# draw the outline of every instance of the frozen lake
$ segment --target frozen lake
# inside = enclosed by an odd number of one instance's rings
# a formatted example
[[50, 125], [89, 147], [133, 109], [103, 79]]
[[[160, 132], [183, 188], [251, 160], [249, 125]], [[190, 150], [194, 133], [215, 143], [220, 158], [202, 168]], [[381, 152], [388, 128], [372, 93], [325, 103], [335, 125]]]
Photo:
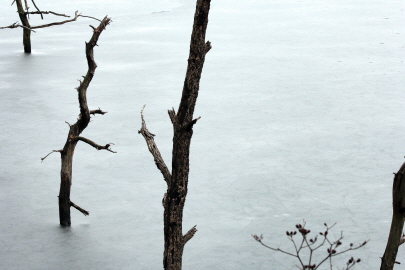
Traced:
[[[404, 102], [405, 3], [392, 0], [270, 0], [212, 0], [207, 36], [213, 47], [206, 57], [195, 115], [203, 118], [195, 125], [191, 149], [191, 171], [183, 225], [185, 231], [197, 224], [198, 233], [186, 245], [183, 260], [183, 269], [294, 269], [295, 260], [261, 247], [250, 235], [263, 233], [265, 243], [286, 249], [292, 248], [284, 233], [305, 218], [308, 228], [316, 232], [323, 230], [323, 223], [337, 223], [333, 231], [337, 237], [344, 230], [343, 245], [371, 240], [364, 248], [335, 259], [335, 266], [343, 267], [350, 255], [363, 260], [355, 269], [379, 269], [391, 222], [391, 190], [393, 175], [404, 161], [405, 147]], [[69, 130], [65, 122], [74, 123], [79, 113], [76, 86], [87, 70], [84, 48], [92, 33], [88, 24], [99, 25], [86, 17], [62, 26], [40, 29], [32, 35], [32, 55], [24, 55], [22, 44], [22, 29], [0, 29], [0, 106], [2, 111], [0, 141], [0, 202], [0, 269], [161, 269], [163, 249], [163, 215], [162, 200], [166, 185], [138, 131], [141, 127], [140, 110], [145, 103], [145, 118], [167, 164], [171, 164], [172, 126], [166, 110], [178, 107], [186, 68], [195, 1], [176, 0], [98, 1], [37, 1], [38, 8], [73, 15], [75, 10], [99, 18], [109, 15], [113, 22], [101, 36], [94, 53], [98, 68], [88, 91], [89, 109], [101, 108], [109, 114], [94, 117], [82, 135], [102, 145], [113, 142], [117, 154], [96, 150], [81, 142], [76, 149], [73, 172], [72, 201], [90, 212], [88, 218], [72, 208], [72, 228], [60, 228], [58, 217], [58, 204], [60, 161], [59, 154], [52, 154], [42, 164], [40, 158], [64, 145]], [[19, 21], [10, 0], [1, 5], [0, 27]], [[405, 269], [404, 247], [399, 248], [397, 269]], [[39, 18], [32, 16], [31, 25], [43, 24]], [[60, 19], [47, 15], [46, 23]]]

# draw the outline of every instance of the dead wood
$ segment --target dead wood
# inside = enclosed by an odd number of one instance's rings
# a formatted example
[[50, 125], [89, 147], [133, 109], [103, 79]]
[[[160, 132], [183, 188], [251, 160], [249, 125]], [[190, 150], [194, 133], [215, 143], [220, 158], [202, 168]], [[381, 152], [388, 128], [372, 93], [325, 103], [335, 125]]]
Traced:
[[86, 138], [79, 136], [88, 125], [90, 121], [90, 115], [100, 114], [104, 115], [106, 113], [100, 109], [90, 111], [87, 102], [87, 90], [95, 73], [97, 66], [96, 62], [94, 60], [94, 48], [97, 44], [99, 37], [108, 24], [112, 21], [106, 16], [97, 28], [94, 28], [93, 34], [90, 40], [86, 45], [86, 55], [88, 66], [87, 74], [85, 75], [77, 88], [80, 111], [80, 114], [76, 123], [72, 125], [66, 122], [69, 127], [69, 131], [66, 142], [62, 150], [54, 150], [43, 158], [40, 159], [43, 160], [53, 152], [60, 152], [62, 161], [61, 172], [61, 182], [59, 196], [59, 210], [60, 224], [64, 226], [71, 226], [70, 208], [72, 206], [81, 212], [86, 216], [90, 213], [70, 201], [70, 196], [72, 181], [72, 174], [73, 156], [76, 145], [79, 141], [85, 142], [98, 150], [106, 150], [115, 153], [117, 153], [110, 149], [111, 143], [102, 146]]
[[392, 206], [393, 210], [392, 221], [389, 235], [385, 251], [383, 256], [381, 265], [380, 270], [389, 270], [393, 269], [396, 263], [396, 258], [398, 251], [399, 246], [404, 242], [403, 230], [405, 219], [405, 162], [404, 162], [394, 177], [392, 192], [393, 200]]
[[189, 58], [183, 90], [178, 112], [176, 113], [174, 109], [168, 111], [169, 116], [173, 125], [174, 134], [173, 139], [172, 162], [172, 170], [171, 175], [167, 168], [153, 139], [154, 135], [147, 130], [143, 115], [143, 108], [141, 112], [142, 126], [139, 131], [145, 139], [149, 150], [154, 158], [156, 165], [163, 175], [167, 185], [167, 190], [162, 201], [164, 208], [164, 230], [165, 244], [163, 264], [165, 269], [178, 270], [182, 268], [182, 257], [185, 244], [192, 238], [197, 231], [196, 226], [192, 227], [184, 236], [182, 232], [182, 225], [183, 213], [188, 187], [189, 163], [190, 145], [193, 132], [193, 127], [200, 118], [193, 119], [193, 115], [198, 95], [200, 80], [206, 54], [211, 48], [210, 42], [205, 42], [205, 37], [208, 21], [208, 17], [210, 6], [210, 0], [197, 0], [192, 33], [191, 36]]

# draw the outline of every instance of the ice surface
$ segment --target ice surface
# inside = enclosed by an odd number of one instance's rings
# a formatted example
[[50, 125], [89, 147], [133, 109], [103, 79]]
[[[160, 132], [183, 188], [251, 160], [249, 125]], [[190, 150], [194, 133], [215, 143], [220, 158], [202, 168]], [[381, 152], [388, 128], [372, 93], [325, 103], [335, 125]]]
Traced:
[[[286, 1], [282, 0], [224, 0], [212, 2], [207, 38], [214, 48], [207, 54], [195, 115], [203, 118], [195, 125], [191, 151], [191, 167], [189, 189], [184, 216], [184, 232], [196, 224], [198, 232], [185, 248], [183, 269], [294, 269], [294, 260], [259, 246], [249, 234], [264, 234], [264, 241], [277, 247], [290, 248], [285, 232], [304, 219], [312, 230], [320, 231], [324, 222], [337, 224], [334, 231], [337, 237], [343, 229], [346, 244], [371, 240], [366, 247], [352, 254], [364, 261], [355, 269], [377, 269], [384, 251], [391, 220], [391, 188], [393, 175], [404, 160], [404, 62], [405, 30], [404, 3], [399, 1], [373, 0]], [[59, 228], [57, 198], [59, 190], [60, 157], [54, 153], [41, 164], [40, 159], [52, 150], [62, 148], [68, 131], [65, 121], [73, 123], [79, 112], [75, 88], [87, 69], [83, 46], [92, 34], [88, 25], [97, 23], [83, 17], [74, 23], [37, 30], [32, 36], [33, 54], [23, 55], [21, 28], [0, 30], [0, 106], [2, 110], [0, 121], [1, 174], [0, 269], [162, 269], [163, 237], [162, 200], [165, 184], [138, 130], [141, 126], [139, 110], [146, 104], [145, 115], [149, 130], [157, 135], [156, 140], [166, 162], [170, 165], [172, 128], [166, 110], [178, 107], [186, 66], [195, 1], [160, 0], [156, 1], [57, 1], [36, 4], [42, 9], [71, 14], [76, 10], [94, 17], [112, 16], [113, 22], [101, 36], [94, 53], [98, 68], [88, 92], [89, 107], [105, 109], [109, 114], [94, 117], [83, 135], [101, 144], [113, 142], [117, 154], [96, 150], [80, 143], [75, 152], [72, 201], [91, 212], [87, 218], [72, 208], [72, 228]], [[18, 20], [15, 7], [2, 3], [0, 25], [5, 26]], [[350, 255], [336, 258], [336, 266], [342, 267]], [[397, 259], [404, 263], [404, 250], [400, 248]], [[42, 24], [41, 20], [32, 16], [31, 25]], [[56, 19], [46, 15], [46, 23]], [[402, 263], [394, 269], [405, 269]]]

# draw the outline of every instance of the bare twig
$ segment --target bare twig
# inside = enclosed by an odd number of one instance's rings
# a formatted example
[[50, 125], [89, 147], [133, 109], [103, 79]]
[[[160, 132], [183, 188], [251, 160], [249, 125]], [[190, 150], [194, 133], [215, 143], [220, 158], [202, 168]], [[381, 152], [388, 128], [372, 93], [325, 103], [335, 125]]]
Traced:
[[44, 158], [45, 159], [51, 154], [55, 152], [60, 152], [60, 153], [64, 150], [54, 150], [52, 151], [45, 156], [46, 157], [41, 158], [41, 162], [43, 162]]
[[[93, 19], [101, 22], [103, 20], [98, 19], [94, 17], [83, 15], [79, 15], [79, 17], [85, 17]], [[110, 20], [111, 22], [113, 21], [111, 20]]]
[[[34, 6], [37, 10], [38, 11], [40, 11], [38, 7], [37, 7], [35, 2], [33, 1], [35, 0], [31, 0]], [[41, 14], [41, 19], [43, 19], [43, 14]]]
[[44, 14], [52, 14], [56, 16], [69, 17], [71, 16], [69, 16], [64, 14], [60, 14], [52, 11], [43, 11], [37, 10], [39, 11], [25, 12], [23, 13], [26, 14], [40, 14], [42, 18], [43, 13]]
[[27, 1], [28, 0], [24, 0], [25, 4], [25, 8], [28, 12], [29, 9], [29, 7]]
[[137, 132], [143, 136], [147, 144], [148, 148], [150, 152], [154, 158], [155, 163], [158, 169], [159, 169], [163, 176], [165, 181], [169, 184], [171, 180], [171, 174], [164, 161], [156, 144], [154, 140], [155, 135], [149, 132], [146, 126], [145, 119], [144, 121], [143, 111], [146, 105], [144, 105], [141, 111], [141, 115], [142, 125], [141, 129]]
[[70, 22], [76, 21], [79, 16], [78, 11], [76, 11], [75, 14], [74, 18], [70, 20], [60, 21], [62, 22], [56, 22], [48, 24], [41, 25], [37, 26], [32, 26], [31, 29], [35, 29], [48, 27], [56, 25], [60, 25]]
[[0, 29], [4, 29], [8, 28], [13, 29], [11, 28], [16, 28], [20, 27], [31, 31], [33, 32], [37, 32], [33, 30], [32, 29], [22, 25], [17, 22], [15, 23], [14, 23], [8, 26], [4, 27], [0, 27]]
[[92, 146], [98, 150], [105, 150], [109, 151], [113, 153], [118, 153], [110, 149], [110, 146], [114, 144], [111, 143], [107, 144], [104, 146], [99, 145], [92, 141], [86, 138], [79, 136], [75, 138], [77, 139], [84, 142]]

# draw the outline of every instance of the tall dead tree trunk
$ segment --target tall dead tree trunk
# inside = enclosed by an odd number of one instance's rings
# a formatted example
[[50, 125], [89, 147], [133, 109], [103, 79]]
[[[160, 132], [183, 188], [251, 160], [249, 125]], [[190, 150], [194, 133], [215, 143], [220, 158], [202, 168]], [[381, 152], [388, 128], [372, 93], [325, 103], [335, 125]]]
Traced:
[[396, 262], [396, 258], [399, 246], [404, 242], [403, 230], [405, 219], [405, 161], [395, 175], [393, 183], [393, 189], [392, 193], [393, 197], [393, 213], [391, 226], [388, 240], [386, 248], [383, 256], [381, 265], [380, 270], [392, 270]]
[[[110, 149], [110, 143], [103, 146], [97, 144], [89, 139], [79, 136], [88, 125], [90, 121], [90, 114], [105, 114], [106, 112], [99, 109], [90, 111], [87, 104], [87, 89], [94, 75], [97, 66], [94, 60], [94, 54], [93, 49], [97, 44], [98, 39], [102, 32], [111, 21], [106, 15], [97, 28], [92, 27], [94, 31], [90, 41], [86, 45], [86, 56], [88, 64], [88, 69], [87, 73], [77, 89], [80, 108], [80, 114], [76, 123], [72, 125], [68, 124], [70, 128], [64, 148], [60, 150], [55, 150], [51, 152], [61, 152], [61, 181], [59, 197], [59, 210], [60, 224], [63, 226], [71, 226], [70, 207], [72, 206], [77, 209], [85, 215], [89, 215], [89, 212], [81, 208], [69, 200], [72, 182], [72, 164], [74, 151], [78, 141], [82, 141], [92, 146], [98, 150], [107, 150], [114, 153], [116, 153]], [[41, 159], [44, 160], [47, 156]]]
[[31, 26], [30, 25], [26, 14], [22, 4], [21, 0], [16, 0], [17, 9], [21, 22], [24, 27], [23, 30], [23, 40], [24, 52], [27, 53], [31, 53], [31, 38], [30, 40], [31, 34], [31, 29], [30, 31]]
[[162, 173], [167, 184], [167, 192], [163, 198], [164, 214], [164, 230], [165, 244], [163, 264], [165, 269], [172, 270], [178, 270], [182, 268], [182, 257], [185, 244], [193, 237], [197, 230], [195, 226], [183, 235], [182, 228], [183, 213], [188, 187], [189, 163], [190, 144], [193, 132], [193, 126], [199, 118], [193, 120], [193, 115], [198, 95], [200, 79], [206, 55], [211, 48], [210, 42], [205, 42], [205, 36], [208, 22], [208, 18], [210, 6], [210, 0], [197, 0], [196, 8], [190, 46], [190, 51], [188, 61], [188, 65], [181, 100], [177, 114], [174, 109], [168, 111], [174, 129], [172, 159], [172, 172], [171, 174], [164, 162], [154, 141], [153, 136], [147, 129], [143, 116], [143, 109], [141, 113], [142, 121], [142, 127], [139, 132], [144, 136], [150, 151], [154, 157], [156, 165]]

